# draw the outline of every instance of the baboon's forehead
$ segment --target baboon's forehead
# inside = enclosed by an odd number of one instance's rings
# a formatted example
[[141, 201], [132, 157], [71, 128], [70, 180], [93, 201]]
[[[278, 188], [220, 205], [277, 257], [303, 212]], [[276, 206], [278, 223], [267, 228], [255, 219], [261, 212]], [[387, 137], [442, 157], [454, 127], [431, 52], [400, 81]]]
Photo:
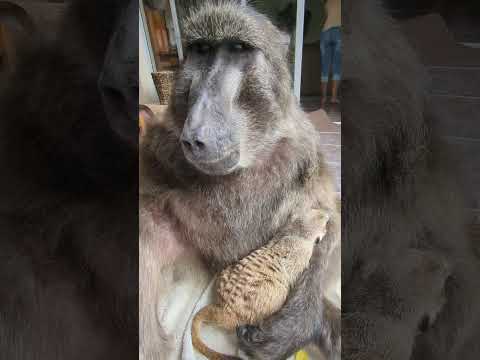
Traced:
[[238, 3], [229, 1], [216, 2], [218, 3], [207, 2], [191, 10], [189, 16], [185, 19], [184, 26], [184, 38], [187, 45], [199, 41], [217, 42], [226, 41], [241, 41], [250, 45], [268, 52], [274, 50], [275, 42], [281, 40], [281, 32], [264, 16], [259, 14], [249, 7], [240, 6]]

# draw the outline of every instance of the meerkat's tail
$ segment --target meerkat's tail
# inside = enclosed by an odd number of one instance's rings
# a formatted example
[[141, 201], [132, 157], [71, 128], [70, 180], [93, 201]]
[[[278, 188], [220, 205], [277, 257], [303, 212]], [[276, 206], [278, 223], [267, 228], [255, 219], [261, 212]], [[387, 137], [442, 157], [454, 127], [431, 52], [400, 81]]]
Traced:
[[225, 355], [217, 352], [211, 349], [201, 340], [200, 335], [201, 324], [204, 322], [207, 323], [211, 323], [222, 327], [223, 322], [224, 314], [222, 309], [213, 305], [209, 305], [201, 309], [194, 317], [192, 324], [192, 342], [195, 349], [210, 360], [242, 360], [238, 357], [229, 355]]

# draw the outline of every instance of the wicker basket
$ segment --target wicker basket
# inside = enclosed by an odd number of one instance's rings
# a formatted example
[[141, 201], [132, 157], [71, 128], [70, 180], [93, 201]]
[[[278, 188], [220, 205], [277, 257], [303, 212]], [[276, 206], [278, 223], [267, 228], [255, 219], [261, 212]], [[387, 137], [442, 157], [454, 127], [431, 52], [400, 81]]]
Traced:
[[152, 77], [156, 88], [159, 99], [160, 105], [168, 105], [170, 97], [171, 92], [174, 86], [175, 72], [174, 70], [162, 70], [158, 72], [152, 73]]

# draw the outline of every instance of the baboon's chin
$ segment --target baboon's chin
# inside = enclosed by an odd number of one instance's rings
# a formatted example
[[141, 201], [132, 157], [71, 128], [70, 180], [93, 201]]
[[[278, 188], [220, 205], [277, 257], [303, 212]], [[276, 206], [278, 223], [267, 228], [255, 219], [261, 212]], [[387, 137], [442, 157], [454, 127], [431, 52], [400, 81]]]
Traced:
[[194, 160], [186, 156], [186, 159], [198, 170], [204, 174], [211, 176], [220, 176], [227, 175], [232, 173], [239, 168], [240, 159], [240, 155], [239, 151], [235, 151], [226, 156], [217, 160], [207, 161]]

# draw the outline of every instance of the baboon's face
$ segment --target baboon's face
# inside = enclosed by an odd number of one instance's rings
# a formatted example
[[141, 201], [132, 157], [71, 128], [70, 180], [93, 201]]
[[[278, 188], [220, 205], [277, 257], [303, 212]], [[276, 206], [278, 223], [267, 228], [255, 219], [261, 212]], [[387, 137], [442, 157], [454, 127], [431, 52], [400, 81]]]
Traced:
[[244, 84], [244, 74], [250, 70], [259, 54], [257, 49], [252, 48], [241, 42], [225, 41], [216, 44], [204, 41], [199, 41], [190, 45], [187, 51], [187, 59], [184, 68], [184, 72], [189, 74], [191, 78], [188, 97], [189, 109], [180, 139], [186, 159], [200, 170], [206, 173], [216, 175], [229, 173], [235, 170], [240, 163], [242, 142], [248, 131], [248, 114], [247, 109], [243, 109], [239, 100]]
[[[283, 83], [278, 79], [282, 77], [286, 58], [279, 60], [278, 53], [285, 50], [285, 37], [263, 17], [243, 8], [223, 5], [200, 9], [186, 25], [187, 43], [186, 58], [177, 82], [177, 105], [183, 101], [184, 115], [179, 125], [181, 129], [180, 142], [186, 159], [200, 171], [209, 175], [226, 175], [239, 169], [251, 166], [255, 158], [262, 149], [275, 141], [275, 115], [280, 112], [281, 97], [279, 87], [286, 86], [289, 90], [290, 82], [288, 76]], [[270, 32], [272, 46], [266, 47], [267, 39], [260, 39]], [[268, 22], [266, 31], [260, 30], [261, 22]], [[251, 39], [256, 31], [259, 38]], [[281, 60], [280, 70], [276, 68]], [[279, 44], [284, 40], [283, 47]]]

